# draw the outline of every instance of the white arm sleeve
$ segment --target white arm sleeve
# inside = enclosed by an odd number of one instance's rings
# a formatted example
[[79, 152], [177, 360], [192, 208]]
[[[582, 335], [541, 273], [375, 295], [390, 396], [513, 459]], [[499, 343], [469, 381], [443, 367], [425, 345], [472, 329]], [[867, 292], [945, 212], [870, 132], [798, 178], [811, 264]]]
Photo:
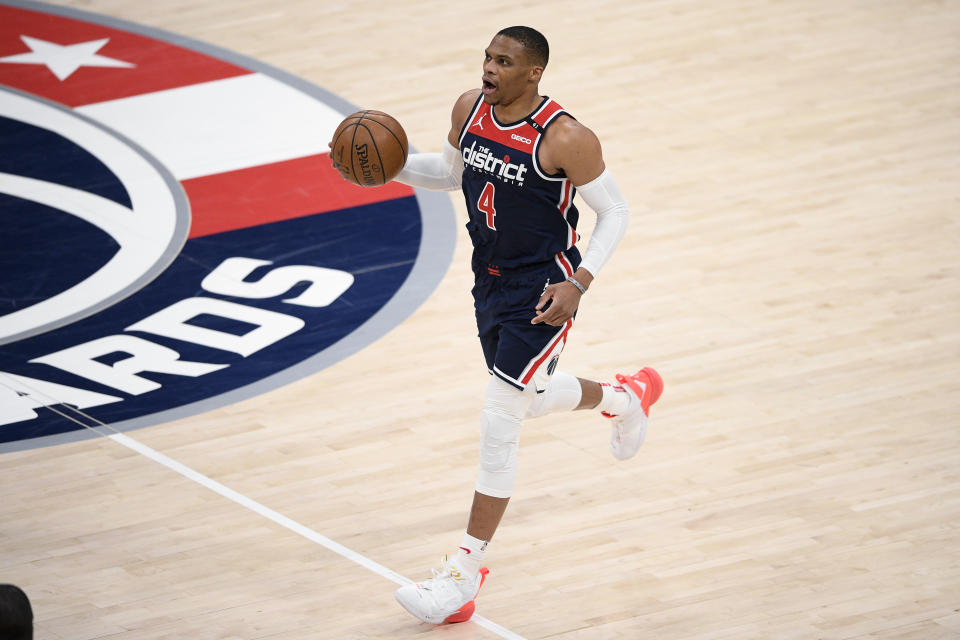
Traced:
[[435, 190], [449, 191], [459, 189], [461, 185], [461, 179], [464, 167], [460, 151], [451, 145], [448, 140], [444, 140], [443, 153], [417, 153], [409, 155], [404, 167], [394, 180], [412, 186]]
[[595, 277], [601, 268], [609, 258], [625, 233], [628, 226], [630, 216], [629, 207], [610, 173], [605, 169], [597, 178], [577, 188], [584, 202], [596, 212], [597, 218], [596, 226], [589, 240], [581, 265]]

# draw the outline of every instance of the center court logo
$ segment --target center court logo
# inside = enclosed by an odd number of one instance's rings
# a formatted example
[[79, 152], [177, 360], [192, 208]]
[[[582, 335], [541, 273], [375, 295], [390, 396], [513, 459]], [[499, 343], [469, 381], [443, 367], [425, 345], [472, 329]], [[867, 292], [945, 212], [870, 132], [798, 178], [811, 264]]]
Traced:
[[357, 109], [313, 85], [240, 56], [137, 25], [68, 9], [23, 2], [0, 8], [0, 223], [5, 231], [0, 241], [0, 451], [87, 437], [86, 431], [49, 408], [76, 408], [121, 430], [160, 423], [235, 402], [320, 370], [366, 346], [408, 316], [434, 289], [452, 257], [455, 221], [448, 198], [395, 185], [366, 190], [343, 182], [330, 167], [325, 143], [341, 117]]
[[[31, 147], [67, 154], [85, 151], [104, 162], [106, 171], [119, 181], [127, 197], [120, 201], [58, 181], [38, 179], [44, 173], [37, 160], [25, 167], [18, 162], [0, 174], [0, 194], [57, 210], [76, 217], [103, 231], [117, 246], [116, 252], [93, 273], [73, 286], [39, 300], [22, 300], [15, 310], [0, 317], [0, 344], [62, 326], [130, 293], [152, 279], [168, 265], [186, 237], [190, 217], [185, 202], [171, 189], [161, 167], [156, 166], [122, 140], [67, 110], [22, 95], [6, 92], [0, 100], [0, 118], [4, 118], [10, 131], [17, 131], [22, 139], [15, 148], [5, 149], [8, 161]], [[28, 223], [13, 221], [7, 231], [11, 236]], [[52, 134], [61, 139], [54, 145], [47, 139]], [[16, 277], [12, 269], [6, 277]]]

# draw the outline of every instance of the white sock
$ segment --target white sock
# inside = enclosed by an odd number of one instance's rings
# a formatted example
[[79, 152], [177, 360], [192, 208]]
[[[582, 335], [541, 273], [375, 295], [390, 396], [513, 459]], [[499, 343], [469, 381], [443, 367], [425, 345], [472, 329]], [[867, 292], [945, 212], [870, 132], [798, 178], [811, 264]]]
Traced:
[[481, 567], [489, 541], [484, 541], [465, 533], [456, 558], [456, 563], [462, 571], [466, 573], [472, 579], [476, 577]]
[[620, 386], [614, 386], [607, 383], [601, 383], [602, 398], [596, 409], [614, 415], [619, 415], [623, 413], [627, 410], [630, 399], [629, 394]]
[[572, 411], [578, 406], [581, 400], [582, 390], [579, 380], [574, 376], [558, 370], [552, 375], [546, 390], [538, 394], [528, 410], [525, 417], [530, 418], [538, 417], [559, 411]]

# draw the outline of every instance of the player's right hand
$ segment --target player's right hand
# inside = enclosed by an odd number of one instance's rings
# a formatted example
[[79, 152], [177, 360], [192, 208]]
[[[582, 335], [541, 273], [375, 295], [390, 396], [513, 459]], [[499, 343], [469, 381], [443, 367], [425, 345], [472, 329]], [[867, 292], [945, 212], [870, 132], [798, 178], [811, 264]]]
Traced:
[[[341, 176], [345, 181], [349, 175], [346, 169], [347, 168], [336, 161], [331, 153], [330, 155], [331, 165]], [[328, 148], [332, 149], [332, 140], [328, 144]]]

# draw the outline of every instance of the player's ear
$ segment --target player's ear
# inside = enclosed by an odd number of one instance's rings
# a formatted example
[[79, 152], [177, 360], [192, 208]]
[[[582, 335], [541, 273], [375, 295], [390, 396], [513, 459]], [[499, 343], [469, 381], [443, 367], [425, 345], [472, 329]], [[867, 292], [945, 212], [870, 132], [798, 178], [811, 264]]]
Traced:
[[529, 81], [535, 84], [539, 83], [541, 79], [544, 68], [541, 66], [532, 66], [530, 68], [528, 77]]

